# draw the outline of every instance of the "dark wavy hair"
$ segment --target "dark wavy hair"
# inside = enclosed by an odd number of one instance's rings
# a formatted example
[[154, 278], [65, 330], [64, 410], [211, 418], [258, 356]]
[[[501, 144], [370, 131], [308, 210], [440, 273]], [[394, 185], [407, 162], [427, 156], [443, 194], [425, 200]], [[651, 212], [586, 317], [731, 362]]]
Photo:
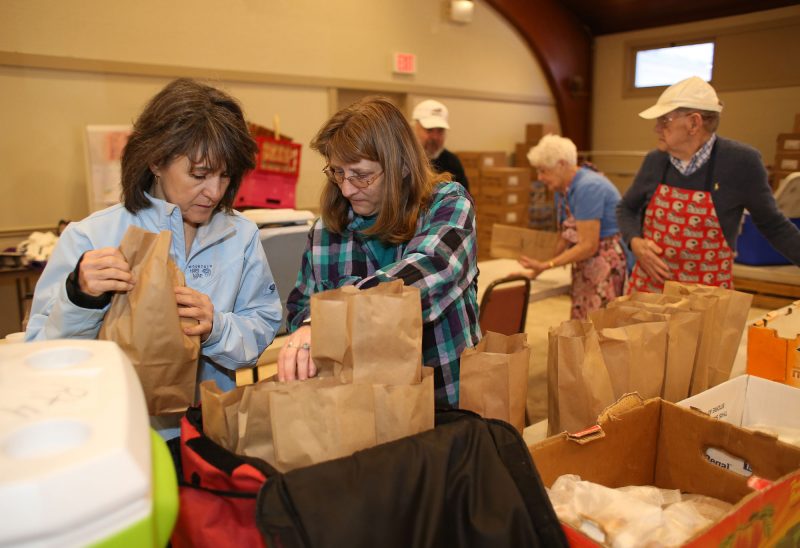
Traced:
[[255, 166], [256, 143], [249, 133], [241, 107], [235, 99], [222, 90], [185, 78], [173, 81], [152, 98], [136, 121], [121, 158], [122, 200], [127, 210], [135, 213], [152, 205], [144, 193], [150, 191], [155, 179], [150, 166], [165, 167], [180, 156], [185, 156], [195, 163], [205, 161], [213, 170], [226, 169], [231, 181], [217, 208], [229, 213], [243, 176]]
[[[445, 175], [438, 175], [434, 173], [427, 158], [412, 129], [400, 110], [385, 97], [371, 96], [362, 99], [338, 112], [324, 124], [311, 143], [311, 148], [321, 154], [329, 162], [333, 159], [344, 164], [357, 163], [364, 159], [379, 163], [383, 171], [383, 192], [375, 223], [365, 233], [374, 235], [384, 242], [395, 244], [409, 241], [413, 237], [420, 212], [427, 209], [436, 183], [450, 179]], [[330, 181], [323, 188], [320, 205], [321, 216], [326, 228], [340, 234], [348, 225], [350, 205], [336, 184]]]

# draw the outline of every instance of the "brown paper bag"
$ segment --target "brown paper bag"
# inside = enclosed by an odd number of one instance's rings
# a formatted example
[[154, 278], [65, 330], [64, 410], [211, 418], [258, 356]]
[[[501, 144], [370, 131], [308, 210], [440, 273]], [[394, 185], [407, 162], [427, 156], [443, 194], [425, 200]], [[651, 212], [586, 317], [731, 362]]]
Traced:
[[[668, 323], [666, 368], [661, 394], [662, 398], [672, 402], [677, 402], [689, 397], [692, 376], [698, 356], [698, 352], [703, 316], [702, 311], [690, 311], [687, 300], [658, 294], [635, 293], [630, 296], [621, 297], [609, 303], [608, 309], [617, 308], [628, 310], [631, 317], [641, 321], [657, 321], [665, 319]], [[636, 299], [641, 295], [657, 297], [656, 299], [647, 298], [643, 300]], [[647, 313], [649, 316], [642, 316], [642, 312]], [[659, 300], [665, 304], [657, 304]]]
[[194, 401], [200, 343], [199, 336], [186, 336], [182, 329], [188, 325], [196, 325], [196, 320], [178, 317], [174, 286], [185, 285], [183, 274], [169, 257], [171, 234], [168, 230], [155, 234], [131, 225], [120, 243], [120, 250], [132, 269], [136, 282], [134, 288], [126, 293], [115, 293], [98, 335], [98, 339], [114, 341], [121, 347], [133, 364], [143, 388], [150, 416], [184, 412]]
[[486, 418], [495, 418], [508, 422], [521, 432], [525, 427], [525, 413], [527, 397], [528, 372], [530, 357], [530, 347], [527, 343], [527, 335], [523, 333], [508, 336], [489, 331], [475, 347], [466, 349], [460, 357], [459, 405], [461, 409], [471, 410]]
[[329, 377], [319, 377], [305, 381], [296, 381], [288, 383], [270, 382], [261, 382], [246, 386], [238, 409], [238, 423], [239, 437], [235, 450], [237, 454], [260, 458], [273, 465], [277, 469], [275, 456], [273, 431], [270, 410], [270, 395], [276, 391], [290, 391], [301, 386], [314, 389], [325, 387], [338, 386], [342, 384], [335, 378]]
[[385, 443], [434, 428], [434, 386], [433, 367], [422, 367], [422, 381], [416, 384], [408, 385], [373, 385], [373, 389], [375, 408], [376, 440], [378, 444]]
[[316, 389], [300, 385], [289, 391], [277, 390], [270, 393], [269, 401], [275, 456], [275, 467], [279, 470], [288, 470], [350, 455], [358, 450], [375, 446], [377, 442], [373, 388], [366, 384], [343, 384], [336, 386]]
[[667, 281], [664, 288], [664, 294], [690, 298], [690, 302], [696, 303], [698, 297], [705, 300], [704, 304], [713, 303], [710, 314], [704, 327], [703, 338], [706, 342], [701, 349], [707, 364], [705, 372], [699, 372], [693, 378], [691, 393], [693, 395], [728, 380], [736, 355], [752, 301], [752, 294], [716, 287]]
[[235, 451], [240, 434], [238, 428], [239, 420], [238, 416], [239, 406], [246, 388], [238, 387], [227, 392], [220, 390], [215, 381], [210, 380], [200, 383], [200, 398], [202, 403], [201, 408], [203, 424], [203, 430], [206, 435], [222, 447], [230, 451]]
[[311, 297], [312, 337], [311, 348], [312, 358], [319, 369], [331, 368], [347, 382], [396, 385], [418, 384], [421, 379], [422, 317], [419, 291], [416, 287], [404, 286], [400, 279], [363, 290], [350, 286], [315, 294]]
[[551, 259], [557, 243], [560, 238], [560, 234], [556, 232], [531, 229], [507, 225], [493, 224], [490, 253], [492, 258], [503, 258], [518, 259], [522, 255], [542, 261]]
[[603, 357], [611, 381], [615, 400], [630, 392], [638, 392], [644, 399], [661, 396], [666, 366], [667, 338], [667, 321], [656, 322], [645, 322], [598, 330], [598, 338]]
[[549, 329], [548, 377], [548, 434], [553, 435], [562, 431], [576, 432], [594, 424], [600, 412], [607, 406], [615, 401], [613, 388], [600, 346], [598, 334], [591, 323], [578, 320], [568, 320], [557, 327]]
[[[423, 372], [423, 381], [414, 385], [360, 385], [344, 384], [339, 378], [330, 376], [286, 383], [260, 382], [221, 395], [213, 380], [201, 384], [205, 434], [213, 441], [241, 455], [262, 458], [281, 472], [350, 454], [355, 451], [432, 429], [434, 425], [433, 369], [426, 367]], [[225, 421], [234, 415], [239, 419], [235, 425]], [[238, 440], [229, 447], [234, 432], [238, 432]], [[206, 417], [206, 406], [209, 402], [209, 414], [217, 415]]]

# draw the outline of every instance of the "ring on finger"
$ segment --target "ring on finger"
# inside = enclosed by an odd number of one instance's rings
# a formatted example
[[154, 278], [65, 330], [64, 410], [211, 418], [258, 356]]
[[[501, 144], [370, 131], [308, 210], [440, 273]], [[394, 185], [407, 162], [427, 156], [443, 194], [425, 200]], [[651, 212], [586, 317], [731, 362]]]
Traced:
[[299, 347], [302, 349], [307, 351], [310, 350], [310, 343], [306, 342]]

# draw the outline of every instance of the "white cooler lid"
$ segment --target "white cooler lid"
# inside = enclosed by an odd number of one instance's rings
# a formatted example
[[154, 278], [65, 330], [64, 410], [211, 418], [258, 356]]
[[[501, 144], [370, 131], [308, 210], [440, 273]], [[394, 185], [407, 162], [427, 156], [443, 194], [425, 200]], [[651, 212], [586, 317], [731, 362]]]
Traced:
[[41, 342], [0, 344], [0, 513], [3, 525], [0, 529], [0, 546], [84, 546], [124, 530], [148, 516], [152, 512], [150, 431], [145, 401], [136, 373], [127, 358], [114, 342], [99, 341], [58, 340]]

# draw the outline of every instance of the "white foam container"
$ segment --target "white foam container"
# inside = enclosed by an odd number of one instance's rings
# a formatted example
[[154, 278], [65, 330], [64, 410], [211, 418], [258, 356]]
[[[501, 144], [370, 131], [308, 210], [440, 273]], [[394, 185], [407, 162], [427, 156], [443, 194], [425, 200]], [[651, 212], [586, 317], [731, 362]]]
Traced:
[[98, 341], [57, 340], [33, 343], [0, 345], [0, 524], [0, 546], [83, 546], [104, 539], [148, 517], [152, 511], [151, 443], [147, 410], [142, 390], [135, 372], [128, 359], [114, 342]]

